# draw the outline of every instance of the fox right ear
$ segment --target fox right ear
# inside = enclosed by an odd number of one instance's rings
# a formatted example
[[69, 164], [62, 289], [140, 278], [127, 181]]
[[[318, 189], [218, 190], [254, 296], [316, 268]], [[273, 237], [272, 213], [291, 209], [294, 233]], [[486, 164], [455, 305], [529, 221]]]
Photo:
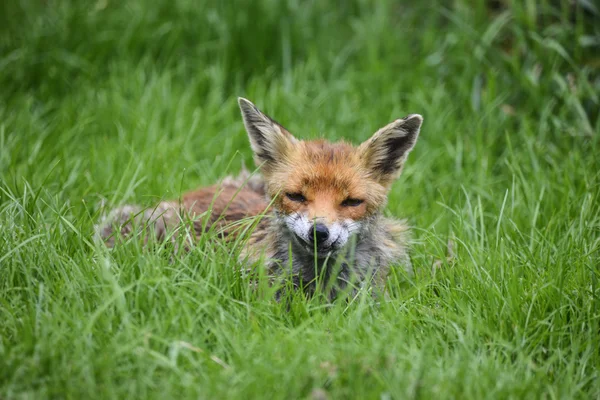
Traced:
[[262, 112], [252, 103], [248, 100], [240, 97], [238, 101], [247, 133], [248, 133], [255, 160], [257, 166], [262, 166], [263, 172], [267, 172], [278, 162], [285, 158], [290, 146], [297, 141], [285, 128]]
[[412, 150], [417, 140], [423, 120], [422, 116], [417, 114], [411, 114], [403, 118], [395, 121], [377, 131], [370, 139], [362, 144], [359, 148], [360, 153], [366, 168], [374, 178], [381, 182], [385, 186], [389, 186], [393, 180], [397, 178], [400, 174], [409, 152]]

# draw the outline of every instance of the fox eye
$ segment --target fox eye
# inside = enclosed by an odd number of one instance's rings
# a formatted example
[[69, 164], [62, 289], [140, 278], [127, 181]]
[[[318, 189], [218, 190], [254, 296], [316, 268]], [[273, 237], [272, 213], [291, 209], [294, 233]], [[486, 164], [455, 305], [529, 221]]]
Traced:
[[286, 197], [292, 201], [301, 203], [306, 201], [306, 198], [300, 193], [286, 193]]
[[340, 204], [344, 207], [356, 207], [363, 203], [365, 201], [361, 199], [349, 198], [347, 198]]

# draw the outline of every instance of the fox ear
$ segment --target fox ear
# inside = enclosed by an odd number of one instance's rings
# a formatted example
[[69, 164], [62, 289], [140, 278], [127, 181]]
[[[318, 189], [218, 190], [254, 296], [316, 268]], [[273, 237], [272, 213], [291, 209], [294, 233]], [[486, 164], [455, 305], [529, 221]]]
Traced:
[[422, 116], [417, 114], [411, 114], [402, 119], [399, 119], [378, 130], [373, 136], [359, 147], [359, 152], [365, 166], [372, 176], [386, 186], [392, 183], [400, 174], [405, 161], [409, 153], [416, 143], [423, 120]]
[[290, 146], [297, 141], [286, 129], [261, 111], [252, 103], [246, 99], [239, 97], [238, 101], [241, 111], [245, 127], [249, 137], [252, 149], [254, 153], [257, 166], [263, 166], [263, 171], [268, 169], [285, 158]]

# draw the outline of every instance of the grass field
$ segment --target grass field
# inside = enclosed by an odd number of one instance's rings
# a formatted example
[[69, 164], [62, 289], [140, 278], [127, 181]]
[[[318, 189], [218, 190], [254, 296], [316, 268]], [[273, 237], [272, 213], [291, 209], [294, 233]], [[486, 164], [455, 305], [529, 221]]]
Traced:
[[[335, 1], [116, 1], [19, 0], [0, 4], [0, 399], [17, 398], [365, 398], [382, 399], [437, 398], [600, 398], [600, 8], [590, 1]], [[132, 240], [110, 252], [91, 239], [104, 204], [140, 203], [149, 206], [240, 170], [242, 161], [251, 164], [251, 153], [236, 104], [237, 96], [247, 97], [300, 137], [362, 141], [384, 124], [412, 112], [425, 116], [420, 139], [400, 180], [394, 185], [386, 213], [410, 220], [414, 234], [412, 257], [417, 274], [410, 279], [397, 272], [389, 279], [390, 298], [378, 304], [367, 296], [333, 305], [296, 295], [288, 308], [275, 301], [264, 277], [255, 285], [236, 271], [235, 250], [206, 236], [190, 253], [172, 257], [165, 247], [142, 248], [140, 240]], [[447, 242], [454, 242], [454, 258], [447, 259]]]

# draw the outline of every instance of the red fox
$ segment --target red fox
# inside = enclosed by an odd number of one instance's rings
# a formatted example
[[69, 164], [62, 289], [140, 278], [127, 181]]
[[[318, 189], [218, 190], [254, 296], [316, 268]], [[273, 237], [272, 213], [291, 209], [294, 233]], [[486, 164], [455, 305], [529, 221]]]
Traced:
[[[416, 143], [423, 119], [419, 114], [411, 114], [380, 129], [367, 141], [356, 147], [344, 142], [331, 143], [324, 140], [304, 141], [297, 139], [286, 129], [244, 98], [238, 98], [239, 105], [256, 163], [262, 175], [249, 178], [248, 172], [237, 178], [227, 178], [220, 184], [185, 194], [181, 200], [163, 202], [148, 211], [136, 206], [123, 206], [113, 211], [97, 228], [97, 235], [110, 247], [115, 246], [115, 238], [129, 235], [136, 224], [151, 225], [158, 240], [166, 240], [170, 229], [175, 229], [184, 217], [194, 220], [194, 239], [212, 225], [218, 224], [225, 235], [232, 232], [230, 225], [251, 216], [262, 216], [246, 242], [242, 257], [247, 261], [266, 260], [269, 273], [280, 276], [290, 274], [295, 285], [314, 293], [319, 276], [328, 282], [331, 298], [351, 283], [355, 289], [371, 282], [381, 287], [392, 265], [402, 265], [409, 273], [413, 270], [407, 250], [408, 228], [404, 222], [384, 217], [382, 211], [391, 185], [400, 174], [409, 153]], [[209, 221], [195, 218], [209, 211]]]

